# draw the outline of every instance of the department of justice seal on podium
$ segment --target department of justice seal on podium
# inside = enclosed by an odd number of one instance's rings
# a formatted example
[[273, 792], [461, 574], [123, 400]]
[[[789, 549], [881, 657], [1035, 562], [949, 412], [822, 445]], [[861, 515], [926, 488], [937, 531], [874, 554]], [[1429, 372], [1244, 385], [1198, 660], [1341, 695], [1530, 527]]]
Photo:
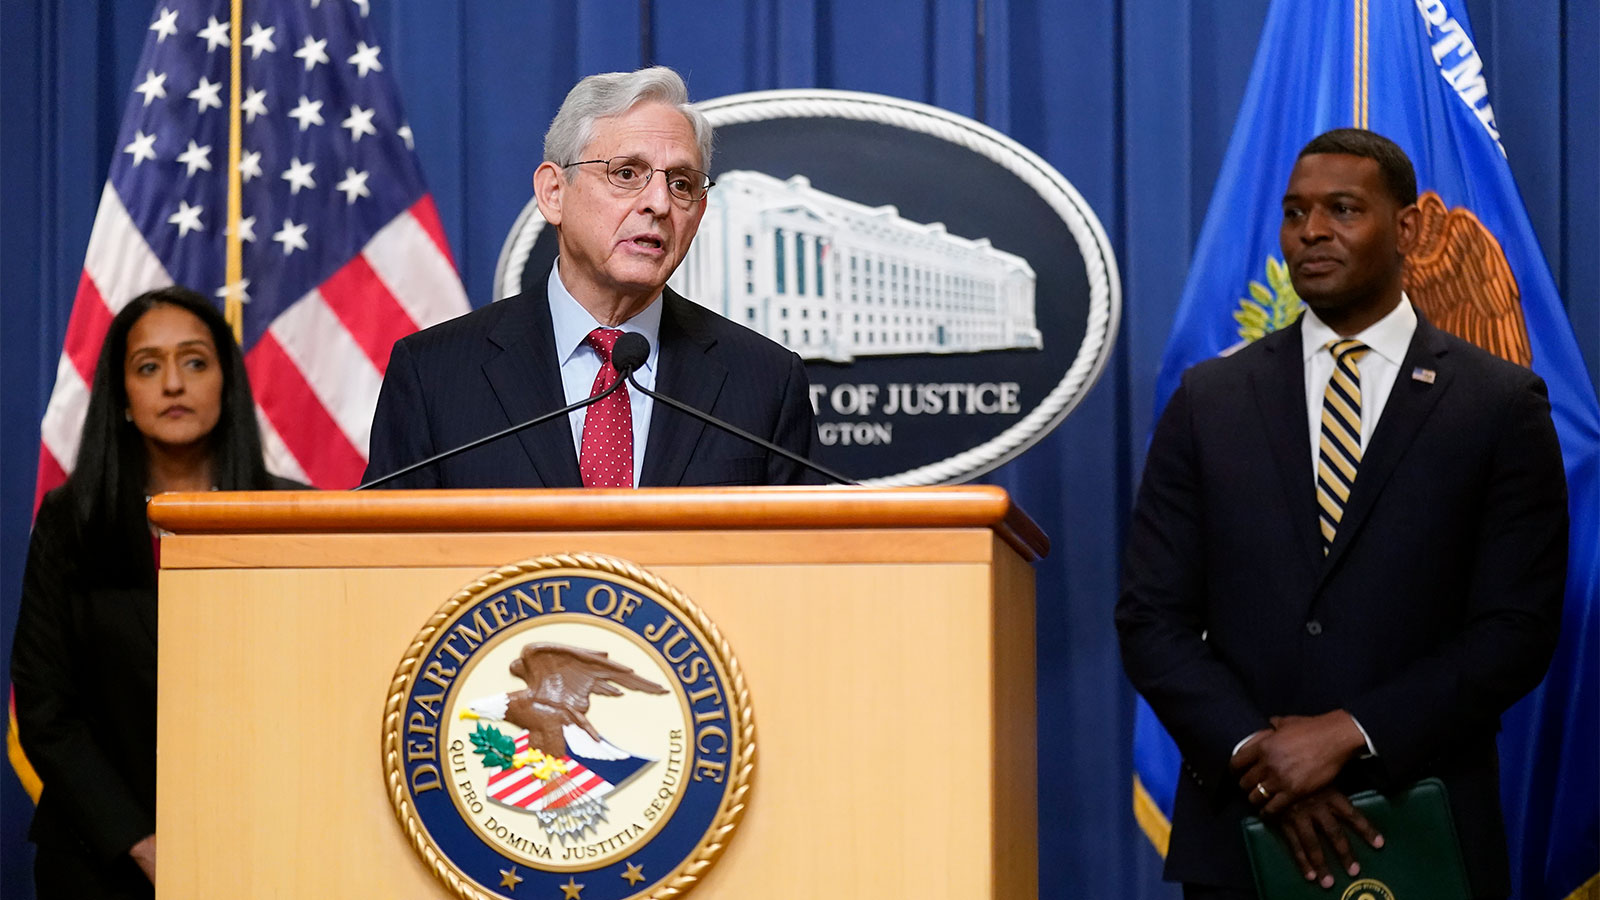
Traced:
[[681, 592], [629, 562], [595, 554], [544, 557], [500, 568], [454, 594], [422, 628], [396, 670], [384, 716], [383, 758], [389, 796], [401, 825], [421, 859], [454, 896], [474, 900], [560, 897], [564, 900], [616, 900], [676, 896], [695, 885], [724, 849], [748, 802], [755, 757], [753, 713], [738, 663], [714, 623]]

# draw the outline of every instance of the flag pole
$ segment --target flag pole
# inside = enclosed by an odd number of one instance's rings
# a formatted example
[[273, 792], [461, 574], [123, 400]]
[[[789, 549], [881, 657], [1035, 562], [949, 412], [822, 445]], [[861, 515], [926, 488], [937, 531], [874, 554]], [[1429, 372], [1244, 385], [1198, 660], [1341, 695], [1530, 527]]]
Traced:
[[229, 137], [227, 173], [228, 206], [225, 239], [225, 317], [232, 328], [235, 340], [242, 344], [243, 299], [242, 294], [242, 243], [239, 229], [242, 213], [242, 188], [239, 168], [242, 140], [241, 82], [242, 74], [242, 26], [243, 0], [231, 0], [231, 11]]
[[1354, 19], [1352, 48], [1353, 64], [1352, 88], [1353, 92], [1352, 127], [1363, 129], [1369, 128], [1369, 0], [1353, 0]]

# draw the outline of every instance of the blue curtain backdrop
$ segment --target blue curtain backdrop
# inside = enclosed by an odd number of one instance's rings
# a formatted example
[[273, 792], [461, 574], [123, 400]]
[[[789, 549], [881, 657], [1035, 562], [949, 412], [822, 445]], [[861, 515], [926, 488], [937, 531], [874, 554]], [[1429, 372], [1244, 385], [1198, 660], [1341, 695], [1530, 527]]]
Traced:
[[[430, 185], [473, 303], [486, 304], [500, 242], [528, 195], [545, 127], [571, 83], [584, 74], [661, 62], [684, 72], [697, 99], [747, 90], [815, 86], [877, 92], [930, 103], [982, 120], [1033, 149], [1063, 172], [1099, 214], [1116, 247], [1124, 278], [1123, 328], [1110, 368], [1084, 404], [1053, 435], [995, 475], [1052, 535], [1055, 550], [1039, 568], [1040, 856], [1045, 897], [1173, 897], [1129, 809], [1132, 695], [1121, 674], [1110, 619], [1126, 512], [1142, 463], [1159, 360], [1256, 47], [1268, 0], [873, 0], [373, 0], [386, 65], [398, 78]], [[0, 671], [6, 673], [31, 510], [38, 434], [94, 212], [152, 7], [142, 0], [39, 0], [0, 4]], [[1594, 0], [1468, 1], [1506, 151], [1582, 347], [1591, 380], [1600, 382], [1600, 63], [1600, 10]], [[0, 896], [32, 897], [27, 800], [9, 769], [0, 778]], [[929, 173], [930, 189], [959, 174]]]

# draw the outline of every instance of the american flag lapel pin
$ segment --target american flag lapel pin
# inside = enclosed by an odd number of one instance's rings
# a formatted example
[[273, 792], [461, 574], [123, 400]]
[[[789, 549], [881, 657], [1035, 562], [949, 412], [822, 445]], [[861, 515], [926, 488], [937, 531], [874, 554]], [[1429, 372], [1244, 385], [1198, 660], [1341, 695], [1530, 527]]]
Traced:
[[1436, 379], [1436, 374], [1435, 370], [1424, 368], [1419, 366], [1414, 368], [1411, 374], [1413, 380], [1428, 384], [1433, 384]]

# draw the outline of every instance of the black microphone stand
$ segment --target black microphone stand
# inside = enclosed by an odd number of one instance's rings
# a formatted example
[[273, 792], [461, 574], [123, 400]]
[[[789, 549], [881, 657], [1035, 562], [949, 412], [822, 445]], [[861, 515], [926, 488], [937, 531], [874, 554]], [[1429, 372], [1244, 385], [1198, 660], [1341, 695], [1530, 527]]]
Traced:
[[600, 393], [478, 439], [427, 458], [355, 487], [353, 491], [366, 490], [486, 444], [593, 404], [605, 398], [631, 381], [633, 366], [620, 371], [618, 381]]
[[634, 379], [631, 367], [625, 377], [630, 386], [656, 401], [744, 439], [819, 473], [839, 484], [859, 486], [858, 482], [811, 461], [785, 448], [770, 442], [686, 404], [665, 395], [643, 387]]

